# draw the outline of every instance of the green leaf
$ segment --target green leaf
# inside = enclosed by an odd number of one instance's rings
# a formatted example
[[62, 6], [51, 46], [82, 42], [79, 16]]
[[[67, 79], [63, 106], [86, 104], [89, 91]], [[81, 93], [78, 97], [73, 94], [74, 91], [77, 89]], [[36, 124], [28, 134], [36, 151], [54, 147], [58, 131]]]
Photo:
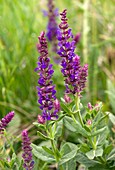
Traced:
[[88, 158], [92, 160], [93, 158], [94, 160], [95, 154], [95, 150], [90, 150], [90, 151], [86, 153], [86, 155]]
[[112, 150], [113, 147], [112, 144], [108, 145], [104, 150], [104, 155], [108, 155]]
[[32, 143], [31, 145], [33, 149], [32, 148], [32, 153], [33, 151], [34, 156], [41, 160], [49, 162], [55, 161], [55, 159], [50, 155], [52, 154], [49, 154], [45, 151], [44, 150], [42, 147], [38, 146], [36, 146], [36, 145]]
[[69, 153], [63, 156], [59, 162], [59, 165], [61, 165], [67, 162], [76, 156], [76, 150], [74, 150]]
[[63, 169], [66, 170], [76, 170], [76, 158], [74, 156], [74, 158], [63, 164]]
[[67, 114], [71, 115], [72, 113], [70, 109], [63, 103], [61, 103], [61, 108], [63, 108], [63, 109]]
[[107, 160], [115, 160], [115, 148], [114, 148], [107, 157]]
[[76, 161], [80, 163], [81, 164], [85, 165], [87, 168], [92, 167], [99, 164], [99, 162], [97, 161], [88, 159], [88, 157], [81, 153], [77, 153], [76, 157]]
[[76, 155], [78, 148], [75, 144], [68, 142], [66, 142], [62, 147], [61, 145], [61, 150], [60, 150], [62, 154], [63, 152], [63, 155], [59, 163], [59, 165], [65, 164], [67, 162], [74, 158]]
[[101, 148], [97, 148], [99, 149], [96, 149], [95, 155], [96, 157], [104, 155], [103, 154], [103, 149]]
[[115, 116], [111, 113], [109, 113], [109, 118], [111, 122], [115, 125]]
[[64, 119], [64, 124], [67, 128], [69, 130], [73, 132], [79, 133], [85, 137], [91, 136], [90, 135], [90, 133], [85, 130], [79, 123], [79, 122], [76, 121], [76, 122], [77, 123], [73, 122], [73, 119], [67, 116], [65, 116]]
[[86, 156], [90, 159], [94, 159], [94, 157], [102, 156], [103, 154], [103, 149], [101, 148], [99, 148], [95, 150], [90, 150], [90, 151], [86, 153]]
[[55, 134], [55, 138], [60, 137], [62, 133], [62, 127], [63, 129], [62, 125], [63, 127], [63, 121], [62, 120], [58, 122], [57, 121], [57, 125]]
[[102, 133], [103, 131], [103, 134], [105, 130], [106, 131], [108, 129], [107, 126], [104, 127], [96, 131], [91, 133], [92, 138], [93, 137], [98, 135]]
[[37, 122], [33, 122], [33, 126], [34, 125], [40, 129], [44, 130], [45, 129], [44, 124], [41, 124]]
[[53, 151], [45, 146], [42, 146], [43, 149], [48, 153], [52, 155], [54, 155]]
[[43, 134], [39, 131], [37, 131], [37, 135], [43, 139], [46, 140], [52, 139], [48, 137]]

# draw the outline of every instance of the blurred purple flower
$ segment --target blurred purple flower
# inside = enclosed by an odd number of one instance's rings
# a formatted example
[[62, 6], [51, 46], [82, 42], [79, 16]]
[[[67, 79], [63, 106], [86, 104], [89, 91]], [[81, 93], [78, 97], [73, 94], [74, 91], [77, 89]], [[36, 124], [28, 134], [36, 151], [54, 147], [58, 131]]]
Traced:
[[[66, 93], [71, 93], [80, 95], [80, 94], [83, 90], [85, 88], [85, 84], [87, 79], [88, 71], [88, 65], [86, 64], [82, 67], [80, 64], [80, 58], [79, 56], [75, 54], [75, 43], [76, 43], [71, 30], [68, 25], [67, 20], [68, 20], [66, 16], [67, 10], [65, 9], [61, 14], [60, 12], [61, 18], [61, 22], [59, 26], [58, 32], [58, 36], [57, 37], [59, 42], [58, 44], [59, 48], [58, 53], [62, 58], [61, 66], [62, 66], [61, 72], [62, 72], [65, 78]], [[69, 40], [72, 39], [71, 41]]]
[[14, 111], [12, 111], [8, 113], [5, 117], [1, 119], [0, 124], [0, 134], [2, 134], [4, 130], [11, 120], [13, 119], [14, 115]]
[[42, 111], [42, 116], [44, 120], [50, 120], [54, 118], [58, 118], [57, 112], [58, 113], [59, 111], [60, 110], [54, 107], [56, 100], [56, 95], [55, 85], [53, 85], [53, 81], [51, 79], [54, 72], [53, 67], [52, 69], [52, 64], [50, 64], [50, 58], [48, 57], [48, 53], [47, 44], [45, 36], [45, 32], [42, 32], [38, 38], [39, 40], [39, 44], [37, 44], [37, 48], [40, 54], [40, 57], [38, 59], [38, 65], [35, 71], [38, 71], [39, 79], [38, 81], [39, 87], [37, 87], [38, 93], [38, 98], [39, 96], [38, 103], [40, 104], [40, 108]]
[[75, 45], [79, 43], [78, 42], [80, 41], [81, 34], [79, 33], [78, 33], [74, 36]]
[[22, 133], [22, 148], [23, 152], [22, 156], [24, 161], [23, 167], [27, 170], [32, 170], [34, 167], [34, 161], [32, 159], [32, 149], [30, 145], [31, 144], [30, 139], [28, 136], [28, 134], [27, 130], [23, 130]]
[[[56, 41], [57, 30], [58, 26], [57, 25], [56, 18], [58, 15], [58, 9], [55, 9], [54, 7], [53, 0], [48, 0], [48, 10], [47, 15], [49, 20], [48, 23], [47, 27], [47, 31], [46, 35], [49, 41]], [[58, 43], [54, 43], [55, 45]], [[55, 46], [56, 50], [57, 50], [57, 49]], [[54, 52], [56, 52], [55, 50]]]

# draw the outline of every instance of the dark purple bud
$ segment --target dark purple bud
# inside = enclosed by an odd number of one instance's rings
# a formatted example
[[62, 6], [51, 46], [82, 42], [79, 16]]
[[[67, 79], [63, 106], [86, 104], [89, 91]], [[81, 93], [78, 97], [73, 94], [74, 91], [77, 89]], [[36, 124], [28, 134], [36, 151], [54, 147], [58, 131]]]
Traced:
[[14, 116], [14, 111], [12, 111], [8, 113], [5, 117], [1, 119], [0, 124], [0, 134], [2, 134], [7, 125], [8, 125], [13, 118]]

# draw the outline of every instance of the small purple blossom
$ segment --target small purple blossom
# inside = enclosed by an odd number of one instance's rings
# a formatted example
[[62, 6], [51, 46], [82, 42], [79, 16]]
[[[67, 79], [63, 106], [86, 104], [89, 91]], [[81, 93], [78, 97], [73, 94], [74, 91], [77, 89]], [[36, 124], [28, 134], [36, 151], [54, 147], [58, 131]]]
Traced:
[[60, 110], [54, 107], [56, 100], [56, 94], [55, 85], [53, 85], [53, 81], [51, 79], [54, 72], [53, 67], [52, 69], [52, 64], [50, 64], [50, 58], [48, 57], [48, 53], [47, 44], [45, 36], [45, 32], [42, 32], [38, 38], [39, 40], [39, 44], [37, 44], [37, 48], [40, 54], [40, 57], [38, 59], [38, 65], [35, 71], [38, 71], [39, 78], [38, 82], [39, 86], [37, 87], [38, 93], [38, 98], [39, 96], [38, 103], [40, 104], [40, 108], [42, 111], [42, 116], [44, 120], [50, 120], [54, 118], [58, 118], [57, 114], [59, 111]]
[[62, 72], [65, 78], [66, 93], [71, 93], [80, 95], [80, 94], [83, 90], [85, 88], [85, 84], [87, 80], [88, 70], [88, 65], [86, 64], [82, 67], [80, 64], [80, 58], [79, 56], [75, 54], [75, 39], [73, 36], [71, 29], [70, 30], [67, 21], [68, 20], [66, 16], [67, 10], [65, 9], [61, 14], [60, 12], [61, 18], [61, 22], [59, 26], [58, 32], [58, 36], [57, 36], [59, 43], [58, 42], [59, 49], [58, 53], [62, 58], [61, 66], [62, 66], [61, 72]]
[[8, 113], [5, 117], [1, 119], [0, 124], [0, 134], [2, 134], [4, 130], [11, 120], [13, 119], [14, 115], [14, 111], [12, 111]]
[[30, 145], [31, 144], [30, 139], [28, 136], [28, 134], [27, 130], [23, 130], [22, 133], [22, 148], [23, 152], [22, 156], [24, 161], [23, 167], [27, 170], [32, 170], [34, 167], [34, 161], [32, 159], [32, 149]]

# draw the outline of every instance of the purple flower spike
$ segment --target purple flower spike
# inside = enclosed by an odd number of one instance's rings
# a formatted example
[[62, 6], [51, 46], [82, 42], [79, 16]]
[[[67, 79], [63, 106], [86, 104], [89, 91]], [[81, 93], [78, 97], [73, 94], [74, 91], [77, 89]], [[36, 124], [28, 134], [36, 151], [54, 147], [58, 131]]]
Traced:
[[4, 130], [11, 120], [13, 119], [14, 115], [14, 111], [12, 111], [8, 113], [5, 117], [1, 119], [0, 124], [0, 134], [2, 134]]
[[73, 37], [71, 29], [70, 30], [67, 21], [68, 20], [66, 16], [67, 11], [66, 9], [60, 14], [61, 16], [61, 22], [59, 26], [58, 35], [57, 39], [58, 37], [59, 44], [58, 42], [59, 49], [58, 53], [62, 58], [61, 66], [62, 66], [61, 72], [62, 72], [65, 78], [66, 93], [71, 93], [75, 94], [77, 93], [80, 97], [80, 94], [83, 90], [85, 88], [85, 84], [87, 79], [88, 71], [88, 66], [87, 64], [82, 67], [80, 64], [80, 58], [79, 56], [75, 54], [75, 47], [76, 41], [75, 37]]
[[[57, 30], [58, 26], [57, 25], [56, 18], [58, 15], [57, 9], [54, 8], [53, 0], [48, 0], [48, 13], [47, 14], [49, 19], [47, 29], [47, 34], [46, 35], [49, 41], [56, 41]], [[56, 52], [55, 50], [54, 52]]]
[[22, 133], [22, 148], [23, 152], [22, 156], [24, 161], [23, 167], [27, 170], [32, 170], [34, 167], [34, 161], [32, 159], [32, 149], [30, 145], [31, 144], [30, 139], [28, 136], [28, 134], [27, 130], [23, 130]]
[[50, 120], [58, 117], [57, 114], [59, 111], [60, 110], [54, 107], [55, 104], [56, 100], [57, 102], [55, 93], [56, 95], [55, 85], [53, 85], [53, 81], [51, 79], [54, 72], [53, 67], [52, 69], [52, 64], [50, 64], [50, 58], [48, 57], [48, 53], [47, 44], [45, 36], [45, 32], [42, 32], [38, 38], [39, 40], [39, 44], [37, 44], [37, 48], [40, 54], [40, 57], [38, 59], [38, 65], [35, 71], [38, 71], [39, 78], [38, 82], [39, 86], [37, 87], [38, 93], [38, 103], [40, 104], [40, 108], [42, 111], [42, 115], [40, 118], [38, 115], [38, 122], [44, 124], [46, 120]]

